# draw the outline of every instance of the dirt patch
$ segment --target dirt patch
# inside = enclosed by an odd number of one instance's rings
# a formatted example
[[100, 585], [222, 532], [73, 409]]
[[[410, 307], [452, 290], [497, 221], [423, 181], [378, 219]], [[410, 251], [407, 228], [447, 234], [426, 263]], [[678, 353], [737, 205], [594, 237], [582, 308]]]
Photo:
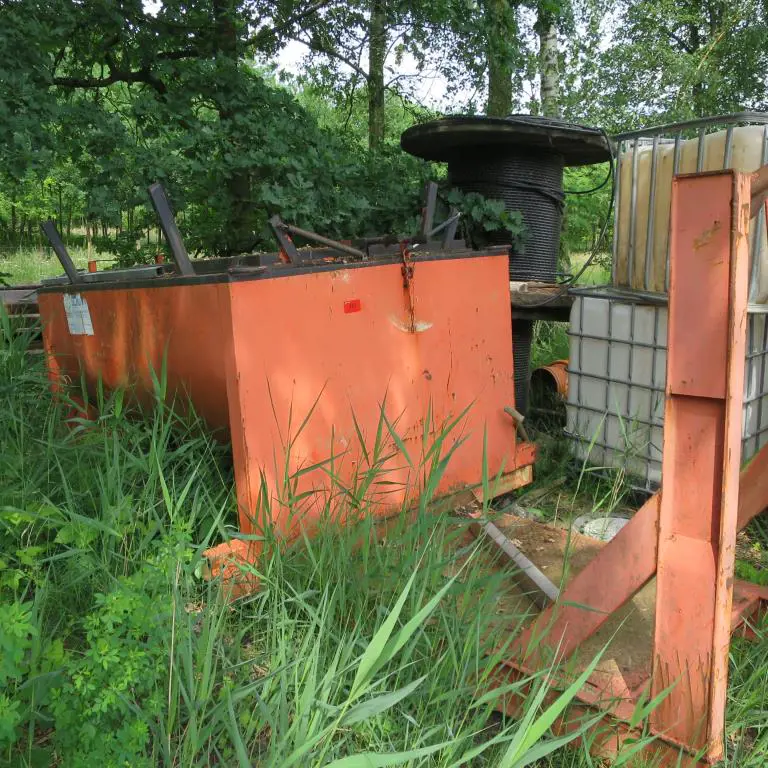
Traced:
[[[583, 668], [607, 645], [600, 667], [608, 672], [618, 666], [631, 690], [650, 676], [655, 607], [655, 583], [651, 582], [621, 609], [612, 615], [600, 631], [582, 645], [574, 657], [576, 668]], [[561, 587], [584, 568], [606, 544], [579, 534], [510, 515], [503, 515], [494, 521], [508, 538], [554, 583]], [[538, 615], [538, 610], [523, 589], [515, 585], [512, 565], [503, 555], [492, 559], [491, 567], [510, 571], [510, 583], [501, 599], [501, 613]]]

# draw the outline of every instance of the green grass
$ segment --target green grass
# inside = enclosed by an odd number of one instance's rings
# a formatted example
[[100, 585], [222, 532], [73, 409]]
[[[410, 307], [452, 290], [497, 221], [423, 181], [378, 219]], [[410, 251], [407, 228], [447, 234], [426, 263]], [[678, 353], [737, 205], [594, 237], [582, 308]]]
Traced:
[[579, 274], [592, 254], [590, 252], [574, 251], [569, 254], [569, 274], [579, 277], [574, 284], [580, 286], [594, 286], [611, 284], [611, 254], [607, 251], [598, 253], [583, 273]]
[[[598, 765], [583, 749], [561, 744], [547, 731], [553, 712], [543, 707], [544, 672], [530, 681], [524, 712], [517, 721], [496, 715], [497, 697], [488, 693], [488, 676], [522, 626], [523, 616], [497, 614], [507, 575], [480, 567], [481, 555], [466, 536], [466, 520], [429, 509], [428, 495], [415, 520], [404, 514], [384, 538], [370, 520], [368, 492], [393, 444], [385, 435], [373, 448], [368, 465], [347, 498], [359, 523], [340, 530], [328, 521], [314, 538], [288, 547], [270, 539], [255, 570], [261, 589], [229, 605], [216, 585], [200, 579], [203, 549], [237, 534], [233, 481], [227, 448], [212, 441], [194, 416], [181, 418], [159, 396], [155, 408], [129, 418], [123, 396], [97, 397], [98, 420], [65, 422], [69, 405], [51, 399], [40, 360], [25, 355], [25, 340], [13, 334], [7, 318], [1, 318], [0, 345], [0, 764], [27, 766], [390, 765], [592, 768]], [[728, 726], [731, 767], [758, 768], [768, 757], [768, 721], [765, 717], [768, 623], [760, 642], [734, 644]], [[434, 486], [445, 466], [440, 432], [434, 444], [423, 446], [428, 488]], [[540, 468], [540, 484], [557, 473], [563, 457], [555, 453]], [[569, 477], [564, 487], [570, 492], [578, 478]]]
[[488, 693], [488, 677], [522, 624], [520, 615], [500, 621], [496, 610], [504, 576], [477, 567], [476, 545], [465, 543], [466, 521], [428, 510], [429, 491], [446, 467], [439, 434], [433, 450], [425, 446], [424, 465], [429, 467], [424, 503], [415, 522], [403, 514], [396, 529], [380, 540], [369, 516], [365, 487], [375, 482], [393, 441], [377, 440], [360, 483], [346, 496], [360, 522], [340, 530], [328, 521], [313, 539], [288, 547], [270, 539], [255, 569], [261, 589], [229, 606], [216, 585], [199, 579], [204, 548], [238, 533], [227, 450], [210, 439], [194, 418], [180, 419], [159, 398], [155, 408], [129, 419], [122, 395], [97, 398], [98, 420], [66, 420], [71, 403], [52, 401], [40, 364], [24, 354], [24, 340], [12, 333], [6, 317], [0, 337], [0, 650], [0, 753], [5, 764], [81, 766], [338, 765], [522, 766], [564, 750], [563, 742], [548, 736], [549, 724], [575, 692], [578, 681], [547, 709], [545, 671], [526, 682], [527, 706], [518, 721], [494, 715], [500, 693]]
[[[50, 247], [23, 247], [7, 251], [0, 251], [0, 274], [5, 281], [10, 284], [31, 284], [38, 283], [41, 279], [65, 274], [60, 263]], [[86, 270], [89, 258], [88, 251], [83, 247], [68, 248], [71, 257], [76, 267]], [[99, 269], [103, 269], [113, 263], [113, 259], [108, 255], [92, 252], [90, 258], [97, 260]]]

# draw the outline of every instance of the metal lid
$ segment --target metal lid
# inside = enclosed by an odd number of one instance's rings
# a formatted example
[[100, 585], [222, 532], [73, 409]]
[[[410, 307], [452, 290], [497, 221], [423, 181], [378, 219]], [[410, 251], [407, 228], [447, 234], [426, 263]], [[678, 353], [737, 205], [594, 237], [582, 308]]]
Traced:
[[528, 115], [512, 115], [505, 118], [457, 115], [413, 126], [401, 135], [401, 148], [407, 152], [427, 160], [448, 161], [459, 151], [474, 148], [497, 147], [539, 149], [562, 155], [566, 166], [584, 165], [608, 161], [611, 155], [612, 148], [604, 132], [597, 128], [588, 127], [553, 119]]

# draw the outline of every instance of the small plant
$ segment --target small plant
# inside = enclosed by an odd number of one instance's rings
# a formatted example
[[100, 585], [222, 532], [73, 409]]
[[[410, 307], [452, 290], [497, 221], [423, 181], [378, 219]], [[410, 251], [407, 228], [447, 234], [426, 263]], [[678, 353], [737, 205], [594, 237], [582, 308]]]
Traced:
[[524, 248], [527, 231], [520, 211], [506, 211], [503, 201], [489, 199], [476, 192], [465, 193], [457, 189], [451, 189], [446, 196], [448, 204], [462, 213], [462, 219], [468, 240], [476, 249], [486, 245], [488, 241], [487, 234], [504, 231], [514, 252], [519, 253]]

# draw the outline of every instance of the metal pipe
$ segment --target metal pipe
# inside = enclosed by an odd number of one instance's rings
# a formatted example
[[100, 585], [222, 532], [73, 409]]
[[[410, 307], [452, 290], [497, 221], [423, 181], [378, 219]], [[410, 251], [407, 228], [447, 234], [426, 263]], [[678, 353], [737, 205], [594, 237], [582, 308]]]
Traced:
[[525, 442], [530, 442], [530, 438], [524, 425], [525, 418], [521, 413], [511, 406], [504, 407], [504, 412], [512, 418], [515, 424], [516, 429]]
[[432, 234], [437, 198], [438, 186], [435, 182], [431, 181], [426, 184], [426, 200], [421, 219], [420, 234], [422, 238], [427, 239]]
[[482, 532], [507, 555], [518, 569], [516, 576], [523, 586], [530, 590], [529, 597], [540, 608], [544, 608], [558, 599], [561, 590], [529, 559], [522, 553], [496, 525], [490, 522], [484, 523], [478, 521], [472, 523], [470, 527], [473, 533]]
[[289, 233], [327, 246], [334, 249], [362, 259], [366, 259], [366, 254], [362, 251], [318, 234], [283, 222], [282, 227]]
[[[749, 300], [753, 302], [759, 293], [760, 263], [760, 252], [763, 239], [763, 235], [766, 225], [765, 217], [762, 212], [758, 212], [755, 227], [751, 228], [753, 231], [752, 235], [750, 273], [749, 282]], [[763, 148], [761, 158], [761, 165], [764, 166], [768, 161], [768, 124], [763, 128]]]
[[733, 131], [733, 126], [729, 125], [726, 130], [726, 137], [724, 151], [723, 167], [726, 169], [730, 168], [732, 160]]
[[698, 136], [697, 157], [697, 173], [702, 172], [704, 165], [704, 154], [706, 139], [706, 127], [702, 126], [699, 130]]
[[449, 217], [445, 223], [445, 228], [442, 243], [442, 247], [447, 250], [455, 240], [456, 233], [461, 216], [460, 212], [452, 208]]
[[177, 267], [180, 273], [185, 276], [193, 276], [195, 271], [190, 260], [164, 190], [160, 183], [154, 183], [149, 188], [149, 194]]
[[461, 217], [461, 213], [452, 208], [449, 216], [441, 223], [430, 230], [425, 237], [428, 240], [434, 236], [447, 228], [453, 227], [453, 231], [455, 235], [456, 226]]
[[41, 229], [47, 237], [63, 268], [71, 284], [80, 283], [82, 280], [77, 269], [72, 261], [53, 221], [49, 219], [41, 224]]
[[639, 143], [637, 139], [634, 142], [632, 160], [632, 179], [630, 205], [630, 223], [629, 240], [628, 263], [628, 273], [627, 286], [633, 287], [636, 235], [636, 224], [638, 185], [638, 155]]
[[735, 124], [747, 122], [761, 124], [768, 124], [768, 114], [761, 112], [751, 112], [747, 111], [685, 121], [660, 125], [638, 130], [625, 132], [615, 135], [613, 140], [622, 140], [649, 137], [667, 132], [675, 132], [692, 128], [728, 123]]
[[[614, 185], [614, 233], [618, 233], [619, 231], [620, 212], [621, 196], [620, 192], [621, 188], [621, 172], [623, 148], [621, 140], [617, 144], [617, 148], [615, 160]], [[616, 269], [618, 254], [618, 237], [614, 234], [612, 248], [611, 279], [611, 284], [616, 285], [617, 278]]]
[[644, 289], [649, 290], [653, 261], [655, 226], [655, 208], [657, 164], [659, 137], [657, 136], [653, 138], [650, 178], [649, 203], [648, 215], [646, 233], [646, 245], [644, 279]]

